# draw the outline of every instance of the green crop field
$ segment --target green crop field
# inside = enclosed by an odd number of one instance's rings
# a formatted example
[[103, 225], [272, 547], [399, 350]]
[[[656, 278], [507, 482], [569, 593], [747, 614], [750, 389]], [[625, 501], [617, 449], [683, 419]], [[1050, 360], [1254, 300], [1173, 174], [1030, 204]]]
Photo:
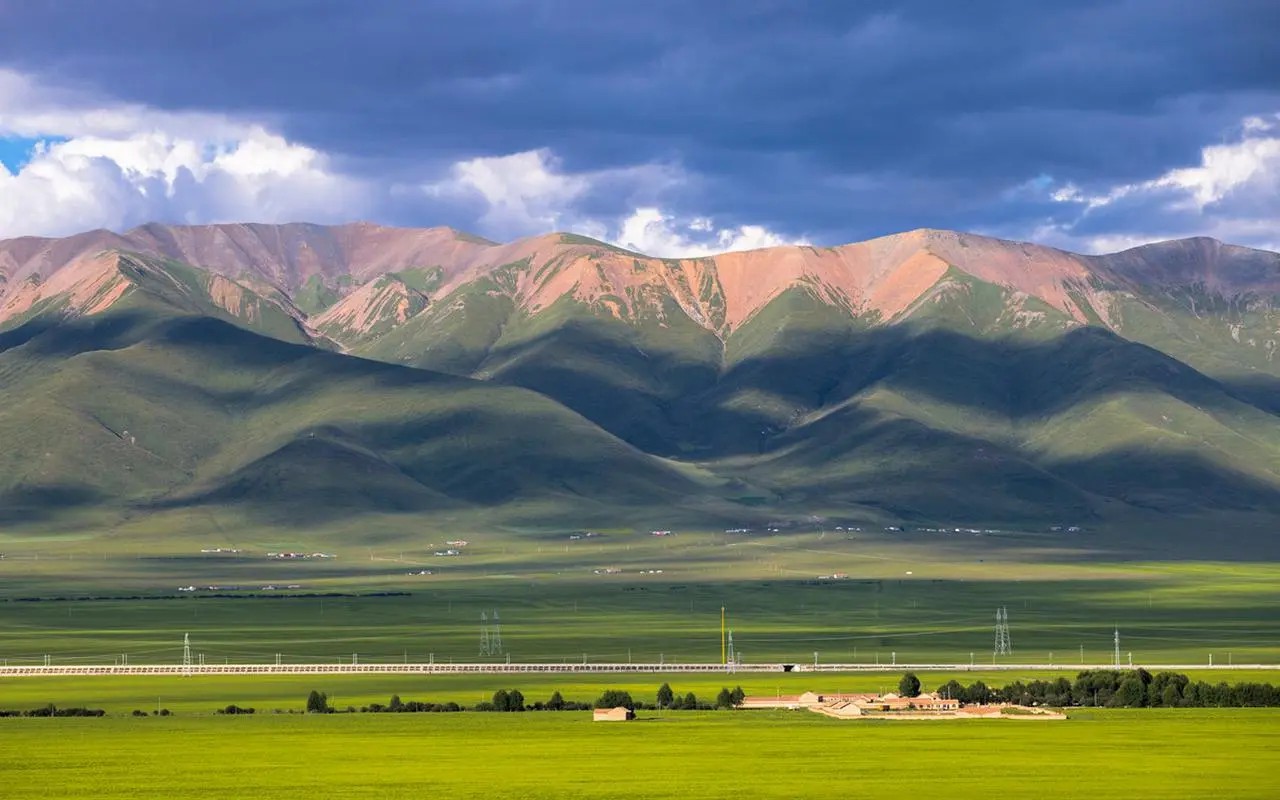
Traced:
[[836, 721], [805, 712], [643, 713], [634, 724], [595, 724], [586, 713], [368, 715], [66, 719], [0, 719], [0, 783], [14, 800], [42, 798], [225, 797], [284, 798], [537, 797], [777, 797], [832, 796], [883, 797], [1126, 798], [1191, 797], [1274, 798], [1280, 790], [1273, 757], [1280, 742], [1280, 712], [1268, 709], [1079, 711], [1065, 722], [971, 721], [949, 723]]

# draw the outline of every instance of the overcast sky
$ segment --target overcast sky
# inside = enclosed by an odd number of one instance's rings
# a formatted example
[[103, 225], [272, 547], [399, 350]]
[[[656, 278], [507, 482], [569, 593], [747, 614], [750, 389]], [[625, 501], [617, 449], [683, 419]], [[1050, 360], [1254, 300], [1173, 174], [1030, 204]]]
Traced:
[[330, 1], [0, 0], [0, 236], [65, 234], [98, 226], [121, 230], [144, 222], [369, 221], [413, 226], [449, 225], [501, 240], [553, 230], [578, 231], [659, 255], [693, 254], [795, 241], [833, 245], [919, 227], [963, 229], [1098, 253], [1157, 239], [1202, 235], [1275, 250], [1280, 243], [1280, 2], [1259, 0], [804, 2], [797, 0], [586, 2], [567, 0]]

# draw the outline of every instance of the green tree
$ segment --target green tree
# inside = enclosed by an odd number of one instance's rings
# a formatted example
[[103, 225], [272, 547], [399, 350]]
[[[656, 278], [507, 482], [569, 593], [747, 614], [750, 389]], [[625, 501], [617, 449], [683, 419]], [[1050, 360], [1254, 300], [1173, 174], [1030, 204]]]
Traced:
[[560, 691], [556, 690], [547, 703], [545, 707], [549, 710], [558, 711], [563, 710], [565, 706], [565, 702]]
[[669, 684], [664, 682], [658, 689], [656, 697], [656, 704], [659, 709], [668, 708], [672, 707], [674, 700], [674, 694], [672, 689]]
[[685, 695], [682, 705], [682, 708], [689, 710], [696, 710], [698, 707], [698, 700], [694, 692], [690, 692]]
[[986, 703], [990, 701], [992, 696], [991, 690], [983, 681], [979, 680], [969, 686], [965, 691], [965, 702], [978, 703]]
[[389, 701], [388, 710], [392, 712], [398, 712], [403, 711], [404, 705], [399, 695], [393, 695]]
[[502, 712], [506, 712], [510, 710], [511, 701], [508, 692], [504, 689], [499, 689], [494, 694], [491, 701], [495, 711]]
[[1079, 673], [1073, 686], [1072, 693], [1075, 704], [1085, 706], [1107, 706], [1113, 694], [1118, 688], [1122, 678], [1122, 673], [1114, 670], [1093, 670]]
[[526, 710], [524, 695], [517, 689], [512, 689], [508, 695], [509, 701], [508, 706], [508, 710], [518, 712], [522, 712]]
[[1183, 694], [1189, 682], [1187, 677], [1183, 674], [1165, 671], [1158, 673], [1153, 677], [1147, 689], [1148, 703], [1153, 706], [1175, 706], [1182, 705]]
[[1145, 688], [1141, 678], [1136, 675], [1130, 675], [1122, 680], [1118, 688], [1106, 705], [1116, 707], [1141, 707], [1145, 705]]
[[739, 685], [731, 692], [731, 699], [734, 707], [740, 706], [743, 702], [745, 698], [745, 694], [743, 690]]
[[716, 698], [715, 705], [716, 709], [728, 709], [733, 708], [732, 695], [729, 689], [726, 687], [721, 689]]
[[595, 703], [595, 708], [606, 708], [625, 707], [629, 709], [634, 709], [634, 702], [629, 692], [622, 690], [611, 689], [605, 691]]
[[905, 673], [900, 680], [898, 687], [898, 694], [903, 697], [917, 697], [920, 693], [921, 684], [917, 676], [913, 673]]
[[327, 713], [331, 710], [328, 705], [327, 699], [327, 695], [313, 689], [308, 696], [307, 701], [306, 709], [308, 713]]

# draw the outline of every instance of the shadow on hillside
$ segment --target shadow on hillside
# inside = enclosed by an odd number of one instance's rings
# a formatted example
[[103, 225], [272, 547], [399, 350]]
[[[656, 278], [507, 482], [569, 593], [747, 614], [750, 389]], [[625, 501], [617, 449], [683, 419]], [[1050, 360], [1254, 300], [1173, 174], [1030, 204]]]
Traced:
[[[345, 380], [363, 380], [381, 387], [408, 387], [434, 385], [478, 385], [475, 380], [333, 353], [324, 349], [276, 340], [219, 319], [200, 316], [115, 309], [104, 314], [67, 320], [41, 318], [0, 334], [0, 358], [20, 347], [26, 358], [64, 359], [91, 352], [116, 351], [139, 345], [198, 359], [205, 375], [262, 370], [264, 379], [254, 391], [223, 391], [216, 384], [200, 387], [223, 402], [244, 407], [260, 407], [304, 396]], [[127, 373], [132, 366], [122, 362], [118, 367]]]
[[495, 349], [484, 363], [494, 382], [527, 388], [545, 394], [646, 452], [663, 455], [681, 454], [691, 420], [688, 399], [712, 390], [719, 376], [718, 362], [690, 360], [690, 354], [652, 344], [643, 347], [628, 338], [629, 327], [622, 323], [586, 323], [575, 320], [528, 340]]
[[36, 486], [20, 486], [0, 491], [0, 525], [19, 525], [27, 523], [51, 521], [67, 511], [91, 506], [104, 502], [107, 498], [98, 491], [86, 486], [59, 483]]
[[1280, 417], [1280, 378], [1262, 375], [1255, 376], [1242, 376], [1219, 380], [1232, 396], [1267, 412]]
[[[156, 503], [153, 508], [172, 508], [211, 504], [232, 504], [269, 513], [272, 507], [293, 509], [287, 524], [303, 524], [373, 512], [413, 513], [462, 508], [491, 507], [519, 501], [557, 498], [567, 505], [615, 502], [622, 505], [673, 502], [699, 491], [684, 475], [592, 428], [576, 433], [563, 425], [563, 411], [547, 419], [519, 414], [518, 408], [507, 411], [465, 407], [398, 422], [372, 423], [341, 419], [342, 409], [336, 409], [329, 424], [287, 434], [294, 437], [269, 453], [219, 479], [215, 486]], [[539, 404], [547, 402], [530, 395]]]
[[414, 480], [391, 463], [374, 454], [326, 437], [308, 437], [293, 441], [231, 473], [213, 488], [153, 503], [149, 507], [155, 509], [170, 509], [209, 505], [241, 507], [272, 522], [292, 526], [309, 526], [352, 514], [367, 513], [415, 513], [456, 508], [459, 504]]
[[811, 411], [838, 404], [872, 388], [882, 386], [1015, 422], [1059, 414], [1081, 404], [1128, 392], [1164, 393], [1189, 405], [1228, 412], [1234, 400], [1226, 387], [1186, 365], [1144, 345], [1134, 343], [1099, 328], [1083, 327], [1044, 341], [1015, 338], [988, 340], [939, 329], [916, 330], [906, 325], [855, 332], [838, 342], [824, 337], [801, 337], [787, 344], [782, 357], [752, 358], [734, 366], [723, 376], [710, 400], [729, 391], [745, 388], [766, 391], [790, 400], [800, 409]]
[[[771, 449], [771, 439], [806, 423], [808, 417], [880, 386], [1013, 423], [1059, 414], [1079, 405], [1128, 392], [1162, 394], [1213, 412], [1235, 412], [1237, 401], [1277, 417], [1267, 384], [1226, 386], [1147, 346], [1131, 342], [1099, 328], [1079, 328], [1045, 341], [1026, 338], [982, 339], [947, 330], [901, 326], [788, 333], [775, 342], [770, 355], [746, 358], [715, 375], [714, 365], [698, 364], [680, 370], [672, 366], [679, 354], [667, 353], [642, 358], [633, 352], [607, 352], [618, 343], [584, 326], [554, 331], [524, 344], [515, 368], [500, 371], [494, 379], [536, 390], [565, 404], [624, 439], [650, 452], [705, 458], [757, 454]], [[587, 353], [617, 369], [581, 368], [560, 356], [575, 351]]]
[[44, 316], [27, 322], [17, 328], [0, 332], [0, 354], [24, 347], [30, 356], [68, 358], [84, 352], [121, 349], [137, 343], [153, 333], [158, 322], [155, 316], [133, 311], [117, 311], [94, 316], [65, 320]]
[[1198, 454], [1185, 453], [1172, 457], [1136, 450], [1116, 450], [1094, 458], [1055, 461], [1047, 465], [1056, 474], [1089, 491], [1111, 497], [1133, 507], [1168, 514], [1208, 510], [1255, 511], [1280, 515], [1280, 487], [1214, 462]]
[[[1122, 392], [1164, 395], [1216, 414], [1239, 414], [1243, 388], [1222, 385], [1171, 358], [1098, 329], [1078, 329], [1052, 339], [979, 339], [940, 329], [889, 328], [786, 333], [763, 356], [740, 360], [719, 373], [713, 365], [682, 362], [679, 352], [642, 352], [589, 326], [570, 326], [507, 353], [509, 367], [496, 380], [541, 391], [644, 451], [709, 461], [727, 478], [745, 477], [767, 492], [771, 510], [799, 514], [845, 507], [877, 508], [911, 520], [1088, 520], [1109, 514], [1101, 498], [1162, 514], [1217, 509], [1280, 513], [1280, 487], [1188, 451], [1165, 455], [1121, 450], [1069, 462], [974, 434], [968, 436], [858, 406], [857, 396], [882, 385], [906, 397], [926, 397], [964, 414], [976, 412], [1007, 425], [1059, 413]], [[535, 404], [494, 405], [455, 396], [447, 406], [433, 409], [417, 389], [485, 387], [473, 380], [345, 356], [272, 340], [217, 319], [121, 311], [57, 324], [39, 320], [0, 335], [0, 358], [15, 348], [55, 363], [78, 353], [147, 344], [188, 357], [206, 373], [259, 371], [248, 389], [222, 389], [212, 377], [198, 388], [246, 413], [344, 388], [316, 425], [282, 433], [278, 448], [196, 493], [157, 504], [158, 508], [234, 503], [294, 526], [378, 511], [414, 513], [533, 500], [585, 506], [695, 506], [710, 495], [704, 487], [585, 426], [577, 427]], [[0, 496], [0, 521], [42, 520], [62, 509], [106, 501], [89, 491], [66, 486], [63, 494]], [[406, 390], [404, 419], [368, 424], [342, 402], [376, 389]], [[564, 359], [575, 352], [589, 353], [588, 369]]]

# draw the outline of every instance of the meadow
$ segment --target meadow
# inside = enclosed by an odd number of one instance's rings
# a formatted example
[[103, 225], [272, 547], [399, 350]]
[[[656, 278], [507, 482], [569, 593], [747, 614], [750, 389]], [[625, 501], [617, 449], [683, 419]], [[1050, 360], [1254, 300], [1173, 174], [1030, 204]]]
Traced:
[[322, 796], [355, 798], [464, 797], [799, 797], [804, 796], [909, 797], [1106, 798], [1219, 796], [1272, 799], [1280, 790], [1273, 757], [1280, 740], [1280, 711], [1266, 709], [1231, 710], [1097, 710], [1073, 712], [1067, 722], [971, 721], [949, 723], [837, 721], [806, 712], [643, 713], [634, 724], [596, 724], [584, 713], [361, 715], [0, 720], [0, 782], [10, 798], [252, 797], [276, 800]]
[[[1115, 628], [1119, 627], [1124, 662], [1221, 665], [1280, 661], [1280, 568], [1270, 562], [1155, 559], [1149, 550], [1126, 554], [1102, 534], [1065, 537], [1026, 532], [984, 536], [925, 533], [797, 531], [744, 535], [681, 532], [666, 538], [633, 531], [607, 531], [589, 539], [565, 532], [466, 530], [422, 535], [418, 541], [352, 547], [337, 533], [324, 531], [295, 538], [209, 537], [190, 531], [151, 535], [27, 539], [0, 536], [0, 661], [12, 664], [60, 663], [177, 663], [184, 633], [191, 633], [194, 654], [210, 663], [309, 663], [478, 660], [481, 616], [500, 612], [504, 649], [493, 661], [719, 661], [721, 607], [726, 609], [736, 649], [746, 661], [813, 663], [990, 663], [994, 609], [1008, 607], [1015, 654], [1001, 661], [1074, 667], [1111, 661]], [[277, 560], [266, 554], [283, 550], [331, 552], [332, 559]], [[456, 557], [432, 556], [454, 537], [468, 541]], [[240, 549], [239, 553], [200, 553], [211, 546]]]
[[[299, 714], [311, 689], [326, 692], [337, 709], [401, 699], [474, 705], [501, 688], [519, 688], [530, 703], [560, 692], [566, 699], [590, 702], [611, 687], [650, 702], [662, 681], [709, 701], [721, 687], [741, 686], [747, 694], [893, 690], [906, 662], [974, 663], [973, 671], [920, 673], [926, 690], [952, 679], [996, 685], [1076, 673], [1081, 663], [1109, 663], [1117, 626], [1125, 661], [1187, 664], [1280, 663], [1280, 567], [1190, 534], [1084, 532], [1073, 537], [1028, 530], [987, 534], [782, 528], [746, 534], [679, 530], [664, 538], [635, 529], [543, 530], [461, 525], [405, 534], [402, 519], [296, 532], [185, 520], [163, 529], [154, 520], [109, 531], [0, 535], [0, 660], [9, 663], [179, 663], [184, 633], [206, 663], [398, 661], [718, 661], [721, 607], [726, 609], [736, 648], [748, 662], [881, 664], [882, 672], [805, 674], [147, 676], [0, 679], [0, 708], [88, 706], [108, 711], [103, 719], [0, 719], [0, 782], [7, 798], [248, 797], [593, 797], [788, 797], [836, 794], [864, 797], [1183, 797], [1201, 794], [1269, 798], [1280, 793], [1272, 764], [1280, 736], [1280, 712], [1274, 709], [1074, 709], [1066, 722], [976, 721], [937, 724], [834, 721], [806, 712], [643, 713], [635, 724], [597, 725], [583, 712], [504, 714]], [[994, 611], [1007, 606], [1015, 652], [999, 662], [1055, 665], [1035, 672], [990, 671]], [[1276, 670], [1186, 670], [1196, 681], [1280, 681]], [[479, 657], [480, 615], [501, 614], [503, 653]], [[214, 716], [228, 703], [258, 709], [251, 717]], [[279, 551], [324, 552], [335, 558], [271, 559]], [[133, 718], [130, 712], [159, 708], [174, 716]], [[464, 539], [455, 556], [432, 554]]]

